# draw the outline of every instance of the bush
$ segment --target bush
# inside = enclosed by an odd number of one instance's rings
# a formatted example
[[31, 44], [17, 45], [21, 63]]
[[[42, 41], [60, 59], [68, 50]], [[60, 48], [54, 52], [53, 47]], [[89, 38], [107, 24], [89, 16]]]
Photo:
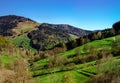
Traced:
[[106, 73], [102, 73], [95, 76], [91, 79], [91, 83], [119, 83], [120, 81], [120, 75], [117, 75], [117, 73], [113, 71], [110, 71]]
[[63, 83], [76, 83], [74, 79], [74, 77], [70, 72], [66, 72], [64, 75], [62, 82]]
[[111, 57], [109, 56], [110, 57], [105, 57], [102, 59], [98, 61], [97, 62], [97, 69], [98, 73], [97, 71], [98, 74], [96, 76], [92, 77], [91, 82], [92, 83], [119, 83], [120, 81], [120, 65], [119, 67], [120, 63], [119, 60], [114, 59], [111, 55]]
[[51, 56], [47, 59], [49, 59], [49, 62], [47, 66], [50, 67], [61, 66], [65, 66], [63, 65], [67, 62], [67, 58], [64, 56]]
[[2, 50], [8, 48], [8, 50], [11, 46], [12, 48], [12, 45], [11, 41], [4, 37], [0, 36], [0, 50]]

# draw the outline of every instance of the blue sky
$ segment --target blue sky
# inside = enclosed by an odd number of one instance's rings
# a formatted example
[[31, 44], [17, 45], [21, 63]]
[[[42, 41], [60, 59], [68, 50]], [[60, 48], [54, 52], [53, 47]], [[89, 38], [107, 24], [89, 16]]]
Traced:
[[113, 23], [119, 21], [120, 19], [120, 0], [1, 0], [0, 3], [0, 16], [7, 15], [12, 15], [12, 14], [26, 17], [30, 18], [36, 21], [41, 23], [46, 22], [44, 23], [62, 24], [69, 24], [83, 29], [92, 30], [96, 30], [100, 29], [111, 28]]

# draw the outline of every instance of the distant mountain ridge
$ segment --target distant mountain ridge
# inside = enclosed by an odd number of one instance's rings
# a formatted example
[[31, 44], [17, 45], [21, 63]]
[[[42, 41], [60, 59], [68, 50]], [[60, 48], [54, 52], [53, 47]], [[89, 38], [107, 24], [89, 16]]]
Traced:
[[47, 23], [43, 23], [38, 27], [47, 27], [57, 29], [59, 29], [66, 32], [67, 33], [75, 35], [79, 37], [79, 36], [83, 36], [88, 34], [92, 32], [93, 31], [84, 30], [77, 27], [72, 26], [67, 24], [51, 24]]

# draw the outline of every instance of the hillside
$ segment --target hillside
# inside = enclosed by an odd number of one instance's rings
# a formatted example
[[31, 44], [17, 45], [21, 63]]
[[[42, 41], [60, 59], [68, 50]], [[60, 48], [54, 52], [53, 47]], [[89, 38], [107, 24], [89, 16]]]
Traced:
[[26, 32], [31, 29], [32, 30], [34, 30], [36, 26], [37, 27], [39, 24], [38, 23], [28, 18], [23, 17], [19, 16], [11, 15], [7, 15], [9, 16], [1, 16], [0, 19], [0, 35], [7, 36], [14, 36], [19, 35], [25, 32]]
[[21, 47], [23, 47], [26, 47], [26, 49], [32, 49], [34, 48], [38, 50], [46, 50], [54, 48], [55, 46], [61, 43], [65, 43], [77, 38], [81, 36], [87, 35], [87, 34], [91, 33], [91, 31], [83, 30], [79, 28], [74, 27], [69, 25], [63, 24], [58, 25], [45, 23], [41, 24], [34, 21], [28, 18], [27, 18], [20, 16], [13, 15], [9, 15], [7, 16], [1, 16], [0, 19], [0, 35], [5, 36], [9, 36], [10, 38], [16, 46], [20, 47], [22, 46], [21, 45], [21, 44], [25, 45]]
[[[65, 52], [56, 54], [57, 55], [49, 56], [46, 58], [35, 61], [33, 63], [30, 67], [34, 78], [35, 79], [39, 82], [46, 83], [52, 82], [53, 83], [94, 83], [115, 83], [113, 82], [119, 83], [120, 81], [119, 76], [120, 78], [120, 27], [119, 22], [118, 22], [114, 24], [112, 29], [103, 30], [101, 33], [101, 37], [97, 37], [99, 32], [97, 32], [93, 33], [86, 37], [86, 36], [82, 38], [92, 38], [89, 40], [90, 41], [85, 43], [80, 46], [77, 46], [72, 49]], [[74, 43], [73, 45], [75, 45]]]
[[61, 43], [66, 43], [76, 38], [86, 35], [91, 33], [93, 31], [89, 31], [74, 27], [69, 25], [63, 24], [61, 24], [57, 25], [53, 24], [44, 23], [42, 24], [38, 27], [39, 29], [40, 30], [36, 30], [29, 33], [28, 36], [31, 40], [31, 45], [35, 48], [39, 50], [43, 50], [50, 49]]
[[[4, 37], [0, 36], [0, 82], [3, 83], [7, 83], [5, 82], [12, 83], [63, 83], [115, 83], [119, 83], [120, 77], [120, 27], [119, 22], [118, 22], [113, 25], [113, 28], [104, 30], [100, 32], [100, 31], [92, 33], [88, 35], [84, 36], [72, 41], [72, 42], [63, 45], [67, 45], [64, 47], [56, 48], [49, 50], [44, 51], [42, 52], [40, 51], [34, 52], [30, 50], [26, 49], [21, 49], [21, 47], [23, 48], [27, 48], [31, 49], [32, 48], [28, 46], [31, 40], [27, 37], [27, 34], [30, 38], [30, 31], [28, 35], [27, 33], [21, 34], [17, 36], [9, 38], [10, 37]], [[64, 33], [64, 31], [62, 30], [58, 30], [58, 34], [54, 28], [52, 28], [44, 27], [43, 29], [43, 33], [42, 34], [46, 33], [46, 32], [54, 36], [57, 34], [58, 36], [61, 32]], [[42, 30], [42, 28], [38, 26], [38, 30], [35, 30], [31, 32]], [[67, 50], [59, 52], [57, 52], [64, 49], [65, 47]], [[16, 43], [18, 46], [16, 47], [12, 42]], [[50, 32], [52, 31], [53, 33]]]
[[[73, 83], [100, 83], [106, 83], [102, 81], [105, 81], [114, 80], [118, 81], [117, 83], [119, 83], [119, 79], [118, 77], [120, 76], [119, 70], [120, 62], [120, 45], [119, 38], [120, 40], [120, 35], [116, 35], [108, 38], [105, 38], [101, 40], [97, 40], [87, 43], [84, 45], [80, 46], [68, 51], [55, 55], [50, 56], [46, 58], [42, 58], [36, 61], [34, 61], [34, 59], [36, 59], [43, 55], [38, 53], [36, 54], [35, 54], [30, 51], [17, 49], [11, 45], [10, 41], [7, 40], [7, 38], [1, 37], [0, 38], [2, 40], [3, 40], [0, 45], [1, 48], [3, 48], [1, 51], [0, 58], [0, 70], [3, 72], [0, 72], [0, 76], [2, 76], [2, 78], [0, 78], [0, 80], [4, 83], [3, 81], [6, 80], [10, 82], [16, 81], [14, 82], [22, 81], [24, 83], [23, 81], [27, 81], [26, 82], [26, 83], [30, 83], [31, 81], [34, 83], [51, 83], [49, 82], [56, 83], [64, 83], [68, 82]], [[32, 65], [29, 61], [29, 60], [33, 60], [32, 62]], [[30, 65], [27, 65], [26, 61], [28, 61]], [[32, 74], [32, 76], [30, 79], [29, 74]], [[109, 78], [110, 75], [111, 77], [111, 79], [107, 79], [105, 78]], [[117, 39], [114, 42], [113, 38]], [[7, 50], [6, 52], [4, 49], [4, 47]], [[117, 76], [117, 78], [114, 77]], [[24, 78], [20, 78], [22, 77], [24, 77]], [[7, 46], [6, 44], [7, 41]]]
[[[116, 45], [114, 44], [113, 39], [114, 37], [116, 38], [116, 42], [116, 43], [119, 48], [119, 42], [117, 42], [120, 38], [120, 35], [117, 35], [117, 36], [109, 37], [110, 38], [105, 38], [101, 40], [97, 40], [93, 41], [81, 46], [75, 48], [69, 51], [67, 51], [63, 53], [57, 54], [59, 55], [54, 55], [53, 57], [49, 57], [45, 59], [42, 59], [38, 61], [35, 61], [31, 67], [31, 69], [33, 73], [33, 75], [38, 82], [45, 83], [49, 83], [50, 81], [54, 83], [56, 82], [60, 83], [64, 83], [63, 81], [71, 82], [72, 80], [72, 83], [99, 83], [99, 80], [101, 83], [105, 83], [104, 80], [111, 80], [116, 79], [117, 82], [118, 80], [117, 78], [113, 78], [115, 76], [115, 72], [117, 72], [119, 71], [120, 61], [120, 55], [119, 51], [117, 55], [114, 55], [115, 49], [116, 49]], [[114, 75], [111, 76], [112, 78], [110, 79], [105, 79], [107, 78], [111, 75], [104, 77], [104, 72], [107, 76], [109, 74], [106, 72], [112, 71], [110, 70], [114, 71]], [[100, 57], [101, 55], [101, 59]], [[54, 79], [51, 79], [52, 78]], [[101, 78], [103, 79], [100, 79]]]
[[84, 30], [80, 28], [76, 27], [66, 24], [52, 24], [44, 23], [40, 25], [39, 28], [44, 28], [45, 27], [54, 29], [64, 31], [66, 33], [74, 35], [78, 37], [80, 37], [91, 33], [93, 31], [85, 30]]

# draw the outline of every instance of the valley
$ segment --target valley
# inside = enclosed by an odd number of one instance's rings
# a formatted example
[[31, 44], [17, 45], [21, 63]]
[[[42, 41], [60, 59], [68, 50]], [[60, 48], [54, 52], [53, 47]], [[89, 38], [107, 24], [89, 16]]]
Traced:
[[10, 16], [6, 16], [0, 17], [0, 72], [0, 83], [115, 83], [113, 82], [119, 83], [120, 79], [120, 22], [117, 22], [113, 24], [112, 28], [104, 29], [106, 30], [101, 30], [93, 31], [80, 29], [70, 25], [64, 24], [56, 24], [42, 23], [38, 23], [28, 18], [22, 17], [21, 16], [9, 15]]

